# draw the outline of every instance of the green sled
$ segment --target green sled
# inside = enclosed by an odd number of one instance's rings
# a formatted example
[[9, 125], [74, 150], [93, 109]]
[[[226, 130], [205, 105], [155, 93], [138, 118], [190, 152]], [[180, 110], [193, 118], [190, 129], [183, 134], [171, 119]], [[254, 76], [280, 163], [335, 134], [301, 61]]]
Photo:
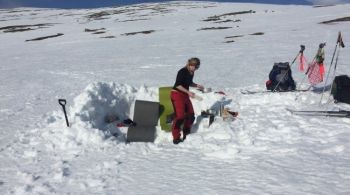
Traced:
[[170, 93], [172, 89], [172, 87], [160, 87], [159, 90], [159, 99], [160, 109], [159, 114], [160, 112], [160, 123], [161, 129], [167, 132], [170, 132], [171, 130], [171, 125], [172, 117], [174, 114], [173, 106], [170, 97]]

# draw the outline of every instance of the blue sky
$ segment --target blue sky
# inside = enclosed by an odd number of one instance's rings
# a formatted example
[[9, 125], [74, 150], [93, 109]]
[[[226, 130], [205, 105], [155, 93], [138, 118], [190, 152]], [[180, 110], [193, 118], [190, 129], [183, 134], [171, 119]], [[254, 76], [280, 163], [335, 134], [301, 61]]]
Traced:
[[[0, 0], [0, 8], [26, 7], [36, 7], [59, 8], [92, 8], [112, 6], [116, 6], [134, 4], [138, 3], [153, 2], [164, 2], [166, 1], [154, 0]], [[221, 2], [238, 2], [261, 3], [284, 4], [291, 4], [306, 5], [319, 4], [324, 5], [337, 3], [350, 3], [350, 0], [215, 0]]]

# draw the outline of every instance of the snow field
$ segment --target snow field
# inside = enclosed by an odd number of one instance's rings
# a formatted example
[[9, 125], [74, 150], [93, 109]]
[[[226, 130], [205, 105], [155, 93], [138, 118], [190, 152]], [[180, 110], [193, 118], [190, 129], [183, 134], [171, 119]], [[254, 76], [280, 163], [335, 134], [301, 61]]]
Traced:
[[[347, 22], [321, 26], [322, 21], [348, 16], [348, 5], [314, 8], [309, 6], [219, 3], [205, 2], [174, 2], [163, 4], [145, 4], [146, 9], [139, 9], [140, 5], [128, 8], [131, 12], [109, 15], [103, 20], [88, 20], [86, 16], [102, 11], [112, 12], [127, 9], [126, 7], [85, 10], [66, 10], [19, 8], [17, 13], [1, 12], [0, 26], [47, 23], [56, 23], [51, 27], [30, 31], [14, 33], [0, 33], [0, 79], [0, 176], [0, 194], [327, 194], [349, 194], [350, 178], [349, 134], [350, 120], [346, 118], [337, 118], [293, 115], [285, 109], [306, 110], [350, 110], [349, 105], [333, 103], [331, 98], [319, 105], [321, 95], [317, 89], [303, 93], [269, 93], [246, 95], [239, 93], [245, 90], [264, 90], [264, 83], [274, 62], [290, 61], [296, 56], [300, 44], [306, 45], [305, 56], [311, 60], [320, 42], [326, 42], [326, 71], [329, 64], [338, 31], [342, 31], [346, 46], [348, 42], [349, 27]], [[197, 118], [190, 136], [182, 143], [176, 146], [172, 144], [171, 134], [157, 129], [156, 143], [125, 143], [126, 128], [119, 128], [113, 123], [105, 123], [105, 115], [117, 115], [121, 118], [132, 117], [135, 100], [158, 101], [158, 87], [173, 85], [176, 71], [182, 67], [188, 58], [198, 56], [202, 62], [201, 68], [196, 72], [195, 82], [212, 88], [214, 92], [203, 94], [194, 90], [204, 101], [192, 100]], [[218, 116], [210, 127], [206, 127], [206, 119], [199, 117], [200, 111], [218, 107], [218, 102], [223, 102], [227, 107], [240, 113], [235, 120], [224, 121]], [[254, 9], [254, 14], [232, 16], [224, 19], [241, 19], [239, 23], [215, 23], [202, 21], [211, 16]], [[349, 74], [349, 46], [341, 50], [337, 74]], [[67, 129], [61, 108], [56, 101], [60, 98], [66, 98], [68, 117], [72, 126]], [[59, 33], [65, 33], [61, 37], [35, 42], [24, 42], [28, 39]], [[85, 28], [106, 28], [106, 34], [98, 35], [84, 32]], [[144, 30], [156, 30], [152, 34], [128, 36], [122, 34]], [[292, 67], [294, 79], [299, 83], [305, 74], [298, 73], [296, 63]], [[202, 27], [233, 27], [225, 30], [198, 30]], [[115, 39], [103, 39], [99, 37], [113, 35]], [[214, 91], [224, 91], [226, 96], [215, 94]], [[169, 12], [158, 12], [159, 8], [167, 8]], [[264, 35], [250, 35], [261, 31]], [[123, 20], [148, 19], [127, 22]], [[300, 86], [304, 89], [308, 87], [305, 83]]]

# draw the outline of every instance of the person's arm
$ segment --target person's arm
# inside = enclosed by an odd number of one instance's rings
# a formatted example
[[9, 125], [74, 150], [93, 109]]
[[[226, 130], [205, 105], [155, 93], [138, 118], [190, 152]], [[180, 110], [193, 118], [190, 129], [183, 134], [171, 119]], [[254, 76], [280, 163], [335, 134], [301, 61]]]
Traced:
[[193, 82], [192, 82], [191, 86], [194, 87], [198, 88], [198, 89], [202, 90], [205, 88], [201, 85], [197, 84]]
[[178, 89], [178, 90], [187, 94], [192, 98], [196, 97], [194, 96], [196, 95], [192, 92], [191, 92], [185, 88], [181, 85], [179, 85], [175, 87]]

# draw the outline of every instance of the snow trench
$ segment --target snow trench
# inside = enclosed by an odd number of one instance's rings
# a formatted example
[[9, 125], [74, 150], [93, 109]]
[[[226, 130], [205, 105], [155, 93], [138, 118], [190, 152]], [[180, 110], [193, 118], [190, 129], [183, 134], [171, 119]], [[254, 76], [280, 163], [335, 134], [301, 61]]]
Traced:
[[[294, 143], [304, 139], [306, 129], [310, 119], [302, 116], [293, 116], [285, 108], [298, 109], [317, 109], [320, 94], [311, 92], [301, 93], [267, 93], [246, 95], [239, 92], [243, 89], [227, 89], [223, 90], [225, 94], [221, 94], [214, 90], [209, 93], [201, 93], [194, 89], [190, 89], [203, 98], [202, 102], [193, 98], [192, 102], [196, 117], [190, 136], [179, 147], [197, 150], [206, 157], [217, 159], [234, 159], [241, 150], [259, 152], [278, 148], [279, 144]], [[74, 103], [67, 108], [68, 117], [72, 127], [66, 128], [62, 111], [58, 110], [54, 112], [46, 119], [48, 123], [44, 131], [43, 135], [55, 145], [66, 149], [70, 146], [79, 147], [80, 145], [97, 147], [109, 144], [117, 144], [126, 142], [127, 127], [121, 127], [116, 124], [124, 119], [133, 118], [134, 104], [136, 100], [142, 100], [158, 102], [158, 87], [141, 86], [137, 88], [126, 84], [97, 82], [88, 85], [84, 91], [74, 99]], [[201, 111], [210, 109], [217, 110], [221, 104], [232, 111], [239, 111], [239, 116], [225, 120], [217, 115], [209, 127], [207, 118], [201, 117]], [[154, 144], [157, 146], [172, 145], [172, 133], [162, 131], [158, 125]], [[311, 118], [316, 128], [321, 125], [324, 118]], [[337, 121], [340, 128], [343, 123], [346, 127], [348, 120], [336, 119], [326, 119]], [[119, 120], [106, 122], [107, 116], [118, 116]], [[336, 109], [334, 104], [328, 104], [329, 109]], [[257, 86], [250, 86], [258, 91], [263, 89]], [[293, 151], [293, 149], [285, 148], [280, 151]], [[323, 140], [316, 134], [316, 140]], [[299, 97], [299, 101], [295, 101], [295, 97]]]
[[[127, 127], [119, 127], [117, 124], [124, 119], [133, 118], [134, 104], [136, 100], [142, 100], [158, 102], [158, 87], [152, 87], [142, 86], [138, 88], [124, 84], [114, 83], [105, 83], [99, 82], [88, 85], [84, 91], [74, 99], [73, 103], [66, 108], [70, 124], [69, 128], [65, 127], [65, 119], [62, 111], [58, 110], [54, 112], [46, 118], [49, 127], [54, 127], [55, 134], [46, 137], [51, 140], [55, 137], [55, 144], [60, 145], [66, 142], [66, 145], [95, 144], [104, 145], [107, 140], [114, 140], [113, 144], [126, 142]], [[213, 92], [205, 93], [200, 92], [195, 89], [190, 89], [203, 98], [202, 102], [193, 98], [192, 103], [195, 111], [196, 119], [187, 142], [183, 147], [196, 148], [202, 151], [205, 156], [217, 158], [231, 158], [235, 156], [226, 154], [235, 154], [239, 152], [237, 145], [249, 145], [254, 143], [253, 138], [249, 131], [243, 130], [244, 126], [239, 118], [230, 118], [224, 121], [221, 117], [216, 116], [212, 125], [209, 126], [209, 119], [201, 116], [202, 111], [210, 109], [218, 111], [220, 104], [232, 110], [237, 109], [237, 105], [232, 100], [231, 96]], [[154, 143], [158, 145], [168, 144], [172, 144], [172, 137], [171, 133], [162, 131], [159, 125], [157, 126], [156, 139]], [[119, 119], [108, 123], [105, 118], [110, 118], [116, 115]]]

